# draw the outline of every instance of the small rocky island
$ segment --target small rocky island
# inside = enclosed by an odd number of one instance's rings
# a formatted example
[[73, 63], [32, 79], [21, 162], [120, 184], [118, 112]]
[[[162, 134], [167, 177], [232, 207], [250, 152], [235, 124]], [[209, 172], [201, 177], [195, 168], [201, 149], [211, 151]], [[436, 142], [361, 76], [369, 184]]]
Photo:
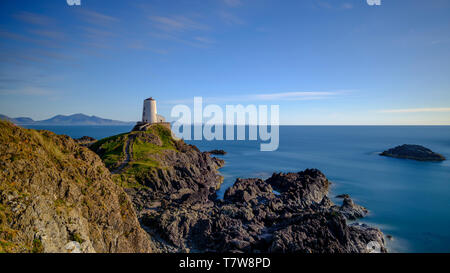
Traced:
[[404, 159], [410, 159], [420, 161], [443, 161], [447, 159], [443, 155], [436, 153], [429, 149], [425, 147], [418, 145], [414, 145], [404, 144], [390, 149], [385, 151], [380, 154], [381, 156], [385, 156]]
[[226, 151], [225, 151], [221, 149], [219, 150], [220, 149], [215, 149], [208, 152], [209, 153], [213, 155], [226, 155]]

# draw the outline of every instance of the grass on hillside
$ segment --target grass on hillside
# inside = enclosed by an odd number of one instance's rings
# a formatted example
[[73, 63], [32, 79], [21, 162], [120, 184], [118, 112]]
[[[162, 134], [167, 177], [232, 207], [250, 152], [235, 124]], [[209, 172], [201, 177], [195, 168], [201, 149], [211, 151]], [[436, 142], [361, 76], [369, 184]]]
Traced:
[[160, 138], [162, 144], [161, 146], [151, 143], [147, 142], [142, 139], [138, 137], [134, 140], [133, 145], [133, 159], [131, 168], [133, 172], [137, 172], [146, 170], [150, 168], [156, 168], [160, 167], [159, 162], [151, 155], [160, 154], [165, 150], [177, 150], [175, 146], [175, 140], [172, 138], [171, 131], [163, 126], [159, 125], [153, 125], [146, 133], [152, 134]]
[[124, 150], [124, 146], [126, 142], [128, 133], [121, 134], [105, 138], [98, 141], [91, 146], [91, 149], [97, 152], [105, 164], [108, 169], [112, 167], [119, 162], [121, 162], [125, 157]]
[[[162, 167], [157, 156], [162, 154], [167, 150], [172, 150], [177, 151], [176, 142], [173, 138], [170, 130], [164, 126], [156, 124], [151, 126], [147, 131], [137, 131], [118, 135], [99, 140], [91, 146], [91, 149], [97, 152], [107, 167], [111, 169], [115, 167], [119, 163], [125, 159], [125, 147], [128, 139], [133, 139], [131, 150], [132, 156], [128, 169], [127, 167], [121, 175], [113, 175], [113, 179], [119, 184], [124, 187], [143, 187], [134, 178], [145, 174], [153, 169], [158, 169]], [[161, 145], [149, 142], [146, 138], [145, 134], [150, 134], [159, 138]]]

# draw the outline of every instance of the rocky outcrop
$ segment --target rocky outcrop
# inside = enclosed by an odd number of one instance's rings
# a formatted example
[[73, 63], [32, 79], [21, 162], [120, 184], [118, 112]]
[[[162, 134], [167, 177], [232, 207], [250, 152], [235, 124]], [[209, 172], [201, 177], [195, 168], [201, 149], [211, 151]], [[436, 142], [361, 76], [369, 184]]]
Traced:
[[345, 197], [341, 206], [336, 206], [335, 205], [334, 210], [339, 212], [347, 219], [352, 220], [356, 220], [356, 219], [365, 217], [368, 213], [368, 210], [364, 207], [354, 203], [352, 199], [348, 197]]
[[388, 150], [381, 153], [380, 155], [383, 156], [406, 159], [410, 159], [420, 161], [442, 161], [446, 160], [445, 157], [440, 154], [436, 153], [425, 147], [418, 145], [411, 145], [405, 144]]
[[80, 145], [88, 147], [89, 146], [97, 141], [96, 139], [88, 136], [83, 136], [83, 137], [75, 139], [73, 140]]
[[367, 252], [367, 244], [374, 242], [381, 246], [381, 251], [385, 251], [382, 233], [377, 229], [367, 227], [348, 225], [345, 220], [361, 217], [366, 213], [363, 208], [355, 204], [348, 197], [341, 206], [335, 205], [327, 196], [330, 183], [323, 173], [315, 169], [309, 169], [296, 173], [276, 173], [266, 180], [254, 178], [248, 179], [237, 179], [233, 186], [227, 189], [223, 200], [217, 199], [216, 192], [222, 182], [222, 178], [217, 170], [224, 164], [223, 160], [212, 157], [210, 153], [201, 151], [196, 147], [172, 138], [170, 130], [157, 124], [148, 126], [141, 130], [103, 140], [91, 147], [105, 159], [126, 149], [127, 143], [132, 142], [133, 150], [128, 168], [119, 174], [114, 175], [132, 199], [142, 226], [151, 236], [156, 252], [231, 252], [235, 253], [280, 252], [328, 253], [339, 252]]
[[223, 180], [217, 169], [224, 165], [223, 160], [215, 158], [193, 146], [172, 138], [170, 130], [159, 124], [150, 126], [142, 131], [134, 131], [98, 141], [89, 147], [100, 155], [108, 167], [114, 169], [125, 162], [125, 167], [112, 176], [98, 156], [66, 136], [59, 136], [47, 131], [26, 130], [1, 121], [0, 140], [0, 252], [208, 252], [258, 253], [275, 252], [329, 253], [385, 251], [383, 235], [378, 229], [364, 225], [354, 224], [348, 225], [345, 219], [355, 219], [365, 215], [368, 210], [356, 204], [346, 195], [341, 206], [335, 205], [327, 196], [330, 183], [323, 173], [315, 169], [309, 169], [296, 173], [276, 173], [266, 180], [258, 179], [238, 179], [226, 192], [223, 200], [217, 199], [216, 191]]
[[212, 150], [207, 153], [209, 153], [213, 155], [226, 155], [226, 151], [219, 149], [221, 150], [216, 149], [214, 150]]
[[[298, 173], [274, 174], [268, 180], [254, 179], [237, 179], [233, 186], [227, 190], [222, 201], [200, 194], [188, 199], [175, 199], [167, 198], [159, 205], [154, 205], [150, 195], [145, 195], [143, 190], [129, 192], [133, 200], [138, 200], [140, 218], [148, 231], [161, 237], [165, 245], [171, 245], [172, 251], [191, 252], [230, 252], [239, 253], [280, 252], [329, 253], [368, 252], [367, 245], [371, 242], [378, 244], [381, 251], [385, 251], [383, 235], [378, 229], [367, 227], [347, 225], [345, 214], [348, 204], [346, 203], [343, 210], [337, 208], [326, 195], [328, 190], [329, 182], [323, 173], [312, 168]], [[273, 194], [275, 188], [280, 194]]]
[[135, 177], [142, 185], [152, 190], [154, 194], [164, 196], [168, 194], [172, 195], [172, 199], [186, 198], [190, 195], [199, 193], [204, 191], [206, 195], [214, 195], [221, 183], [221, 177], [216, 170], [223, 165], [223, 161], [219, 159], [208, 156], [206, 153], [202, 153], [190, 146], [185, 144], [179, 144], [178, 150], [166, 150], [158, 154], [155, 154], [151, 157], [158, 163], [158, 167], [153, 168], [146, 171], [137, 173]]
[[62, 136], [46, 131], [27, 130], [5, 122], [0, 122], [0, 252], [151, 252], [151, 242], [148, 235], [140, 226], [130, 199], [123, 189], [113, 182], [110, 173], [98, 156], [86, 148], [76, 144], [70, 137]]

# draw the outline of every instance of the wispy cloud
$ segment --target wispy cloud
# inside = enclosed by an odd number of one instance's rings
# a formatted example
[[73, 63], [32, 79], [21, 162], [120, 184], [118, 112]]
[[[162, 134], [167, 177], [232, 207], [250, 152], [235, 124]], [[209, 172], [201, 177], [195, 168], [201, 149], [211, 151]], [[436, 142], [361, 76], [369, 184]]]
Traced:
[[215, 41], [206, 37], [197, 36], [199, 37], [194, 37], [194, 40], [199, 42], [202, 43], [207, 44], [211, 44], [215, 43]]
[[107, 38], [116, 36], [116, 34], [110, 31], [97, 28], [93, 27], [81, 27], [80, 29], [82, 30], [84, 35], [91, 37], [96, 37]]
[[168, 50], [152, 48], [152, 47], [147, 46], [145, 42], [140, 40], [136, 40], [132, 41], [127, 44], [127, 48], [136, 50], [140, 50], [149, 51], [160, 54], [167, 54], [168, 52]]
[[223, 11], [219, 13], [220, 18], [227, 24], [230, 25], [240, 25], [244, 24], [244, 21], [240, 18], [233, 14], [228, 12]]
[[54, 95], [55, 93], [56, 92], [47, 89], [32, 87], [22, 87], [24, 88], [10, 89], [6, 89], [0, 88], [0, 95], [19, 95], [38, 96], [45, 96]]
[[153, 37], [159, 39], [167, 40], [179, 43], [182, 43], [191, 46], [201, 48], [206, 48], [211, 45], [215, 43], [215, 41], [203, 35], [206, 31], [210, 30], [210, 27], [185, 16], [149, 16], [148, 19], [152, 22], [155, 27], [155, 30], [149, 33]]
[[329, 9], [333, 8], [331, 4], [327, 2], [319, 1], [318, 0], [316, 4], [321, 8], [324, 8]]
[[60, 45], [48, 40], [44, 39], [34, 39], [24, 35], [17, 33], [1, 29], [0, 30], [0, 38], [19, 41], [23, 42], [32, 43], [42, 46], [52, 48], [56, 48], [60, 47]]
[[212, 40], [204, 37], [184, 38], [179, 35], [174, 35], [166, 33], [156, 32], [150, 32], [149, 35], [154, 38], [164, 40], [172, 41], [177, 43], [181, 43], [187, 45], [198, 48], [206, 48], [215, 42]]
[[80, 9], [79, 11], [82, 16], [83, 20], [89, 23], [97, 25], [107, 25], [121, 21], [118, 18], [108, 15], [94, 11], [85, 9]]
[[345, 2], [341, 4], [339, 4], [333, 3], [336, 5], [333, 5], [329, 2], [325, 1], [317, 1], [316, 4], [319, 8], [328, 9], [344, 9], [348, 10], [349, 9], [353, 9], [354, 5], [348, 2]]
[[[203, 101], [207, 103], [220, 103], [231, 102], [242, 103], [246, 102], [267, 101], [295, 101], [316, 100], [329, 99], [337, 96], [346, 94], [351, 91], [347, 91], [344, 90], [340, 91], [321, 92], [313, 91], [289, 92], [267, 93], [262, 93], [246, 95], [240, 95], [221, 97], [203, 97]], [[167, 103], [175, 104], [186, 103], [193, 103], [193, 98], [188, 99], [184, 99], [169, 101]]]
[[171, 32], [176, 31], [202, 30], [206, 30], [210, 28], [209, 27], [200, 23], [196, 22], [191, 19], [184, 16], [175, 16], [171, 17], [159, 16], [149, 16], [149, 19], [154, 22], [156, 26], [162, 30]]
[[240, 0], [223, 0], [224, 3], [228, 6], [232, 7], [236, 7], [242, 5], [242, 1]]
[[51, 30], [37, 29], [32, 29], [34, 30], [30, 30], [30, 33], [46, 38], [57, 40], [61, 40], [65, 38], [67, 36], [63, 33], [58, 31]]
[[326, 98], [332, 96], [339, 95], [337, 94], [342, 94], [343, 91], [337, 92], [316, 92], [312, 91], [314, 92], [284, 92], [280, 93], [264, 94], [259, 94], [252, 96], [256, 99], [261, 100], [300, 100], [317, 99]]
[[381, 110], [378, 112], [385, 113], [416, 113], [435, 112], [450, 112], [450, 107], [446, 108], [445, 107], [443, 108], [417, 108], [399, 109], [389, 109]]
[[353, 7], [353, 5], [349, 3], [344, 3], [340, 6], [344, 9], [352, 9]]
[[14, 14], [13, 17], [17, 19], [30, 24], [39, 25], [49, 25], [53, 23], [53, 20], [49, 17], [34, 13], [28, 12], [19, 12], [21, 13]]

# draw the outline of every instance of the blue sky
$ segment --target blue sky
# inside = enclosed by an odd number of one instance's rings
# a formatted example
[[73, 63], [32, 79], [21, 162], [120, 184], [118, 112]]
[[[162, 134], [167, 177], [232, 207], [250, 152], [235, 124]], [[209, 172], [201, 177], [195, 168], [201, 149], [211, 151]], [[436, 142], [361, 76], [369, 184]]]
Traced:
[[45, 119], [57, 114], [81, 113], [122, 120], [140, 120], [143, 99], [151, 96], [157, 99], [159, 112], [168, 117], [172, 107], [178, 103], [192, 104], [194, 96], [202, 96], [205, 103], [228, 104], [279, 104], [281, 124], [450, 124], [450, 0], [382, 0], [381, 6], [369, 6], [365, 0], [306, 0], [302, 1], [252, 0], [195, 0], [185, 1], [165, 0], [145, 1], [81, 0], [81, 6], [68, 6], [65, 0], [1, 0], [0, 5], [0, 113], [14, 117], [27, 116], [37, 119]]

